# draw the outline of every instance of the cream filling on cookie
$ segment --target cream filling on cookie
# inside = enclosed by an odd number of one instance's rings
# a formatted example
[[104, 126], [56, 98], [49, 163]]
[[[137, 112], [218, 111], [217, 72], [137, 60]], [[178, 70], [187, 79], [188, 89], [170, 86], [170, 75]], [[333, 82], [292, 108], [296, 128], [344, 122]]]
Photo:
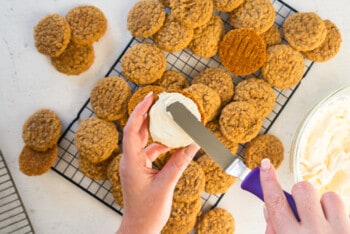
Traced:
[[193, 142], [192, 138], [187, 135], [174, 121], [171, 117], [169, 112], [166, 111], [167, 106], [177, 101], [181, 103], [188, 108], [195, 117], [200, 121], [201, 119], [201, 115], [195, 102], [191, 99], [180, 93], [173, 92], [169, 93], [168, 92], [164, 92], [157, 95], [159, 96], [158, 100], [154, 103], [149, 112], [149, 116], [150, 120], [149, 127], [150, 133], [153, 141], [158, 142], [168, 147], [173, 148], [185, 147]]

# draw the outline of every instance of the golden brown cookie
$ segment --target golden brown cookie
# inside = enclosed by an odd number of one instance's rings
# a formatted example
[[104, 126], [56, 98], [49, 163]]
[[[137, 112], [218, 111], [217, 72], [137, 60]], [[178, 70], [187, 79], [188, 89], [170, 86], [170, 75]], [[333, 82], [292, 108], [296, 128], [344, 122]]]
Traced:
[[219, 110], [221, 106], [221, 100], [219, 94], [213, 89], [206, 85], [198, 83], [199, 84], [194, 84], [184, 90], [192, 95], [203, 108], [205, 116], [205, 119], [207, 122], [212, 120], [219, 114]]
[[196, 28], [201, 26], [207, 23], [210, 19], [212, 15], [213, 7], [213, 0], [172, 0], [170, 2], [171, 14], [183, 25], [188, 28]]
[[236, 154], [238, 149], [238, 143], [233, 142], [225, 137], [221, 132], [220, 127], [218, 120], [215, 120], [210, 122], [205, 125], [218, 139], [221, 143], [222, 143], [230, 150], [232, 154]]
[[105, 120], [112, 121], [122, 119], [126, 114], [126, 107], [129, 100], [131, 96], [131, 90], [127, 82], [123, 78], [116, 76], [107, 77], [100, 80], [96, 83], [91, 92], [90, 98], [90, 102], [93, 110], [97, 117]]
[[231, 77], [227, 72], [220, 68], [206, 68], [193, 78], [192, 83], [192, 84], [196, 84], [201, 83], [206, 85], [215, 90], [219, 95], [221, 99], [221, 104], [224, 105], [228, 103], [232, 98], [234, 93], [234, 84]]
[[107, 20], [104, 15], [102, 11], [98, 8], [94, 6], [90, 6], [79, 6], [72, 9], [67, 13], [66, 18], [71, 28], [72, 34], [71, 38], [75, 43], [83, 45], [90, 45], [94, 42], [99, 40], [105, 33], [107, 29]]
[[155, 167], [159, 169], [162, 169], [164, 165], [165, 165], [172, 155], [176, 150], [177, 149], [171, 149], [171, 150], [165, 153], [161, 154], [152, 162]]
[[276, 87], [280, 89], [285, 89], [290, 88], [298, 84], [302, 78], [304, 73], [305, 65], [304, 58], [301, 53], [295, 50], [288, 45], [282, 44], [284, 45], [278, 45], [272, 46], [267, 49], [267, 58], [265, 63], [262, 68], [262, 73], [267, 82]]
[[324, 62], [329, 60], [335, 56], [338, 52], [340, 48], [340, 46], [342, 42], [342, 38], [341, 34], [339, 30], [335, 24], [329, 20], [324, 20], [325, 25], [327, 30], [327, 34], [325, 39], [322, 44], [318, 47], [310, 51], [304, 51], [303, 53], [307, 59], [317, 62]]
[[221, 133], [228, 139], [234, 142], [240, 143], [244, 143], [249, 141], [258, 135], [260, 129], [262, 125], [262, 119], [257, 116], [255, 108], [249, 102], [245, 101], [235, 101], [228, 104], [222, 109], [219, 121]]
[[70, 40], [71, 34], [71, 30], [69, 25], [67, 21], [61, 16], [57, 14], [52, 14], [45, 17], [38, 22], [34, 29], [34, 39], [35, 45], [38, 51], [43, 54], [47, 55], [51, 57], [56, 57], [63, 53], [67, 46]]
[[262, 38], [264, 41], [267, 47], [279, 44], [283, 43], [282, 42], [281, 34], [278, 28], [274, 25], [272, 27], [265, 32], [261, 34]]
[[123, 208], [124, 204], [123, 200], [122, 187], [120, 179], [119, 170], [120, 161], [122, 157], [122, 154], [120, 154], [113, 158], [113, 159], [110, 163], [107, 168], [107, 178], [110, 183], [111, 183], [112, 187], [111, 186], [111, 191], [116, 203], [122, 208]]
[[194, 29], [194, 34], [192, 40], [188, 46], [192, 51], [196, 55], [205, 58], [209, 58], [215, 56], [217, 53], [219, 44], [224, 34], [224, 24], [219, 15], [213, 14], [211, 18], [208, 23], [200, 27]]
[[245, 0], [240, 6], [232, 11], [229, 16], [229, 21], [230, 25], [237, 29], [244, 28], [250, 28], [254, 30], [258, 33], [263, 33], [267, 31], [273, 25], [275, 18], [276, 13], [272, 4], [270, 0]]
[[119, 134], [114, 123], [102, 120], [95, 117], [90, 117], [90, 118], [83, 120], [79, 125], [76, 131], [74, 139], [77, 148], [81, 157], [87, 158], [93, 163], [99, 163], [107, 159], [118, 146], [118, 140]]
[[105, 160], [101, 162], [97, 163], [92, 163], [88, 158], [84, 157], [81, 157], [79, 154], [78, 157], [79, 169], [83, 174], [91, 179], [96, 180], [103, 180], [107, 179], [107, 169], [110, 164], [115, 157], [119, 154], [119, 147], [117, 147], [117, 149]]
[[226, 12], [230, 12], [232, 11], [241, 5], [244, 1], [245, 0], [215, 0], [213, 1], [214, 5], [214, 9], [218, 10], [219, 11]]
[[200, 194], [203, 190], [205, 185], [205, 176], [203, 171], [199, 165], [196, 162], [192, 161], [185, 170], [179, 180], [175, 187], [173, 199], [176, 201], [185, 202], [190, 202], [195, 200]]
[[163, 87], [167, 90], [181, 90], [188, 87], [190, 85], [189, 84], [187, 80], [183, 74], [177, 71], [173, 70], [166, 70], [160, 79], [153, 83], [154, 85], [158, 85]]
[[128, 110], [128, 114], [130, 115], [138, 103], [141, 102], [148, 93], [153, 92], [155, 96], [156, 95], [160, 93], [165, 91], [165, 88], [161, 86], [152, 85], [148, 85], [148, 86], [141, 87], [133, 93], [128, 103], [127, 110]]
[[269, 83], [268, 83], [262, 79], [258, 78], [248, 78], [238, 83], [235, 90], [235, 94], [233, 100], [236, 101], [246, 101], [251, 103], [254, 107], [257, 115], [261, 118], [268, 116], [272, 111], [275, 105], [276, 97], [275, 92]]
[[194, 228], [198, 215], [199, 217], [201, 205], [201, 199], [199, 195], [194, 201], [188, 202], [183, 202], [173, 201], [170, 216], [166, 224], [163, 228], [161, 232], [163, 234], [185, 234], [191, 231]]
[[228, 32], [220, 43], [219, 46], [219, 55], [222, 63], [228, 71], [232, 72], [235, 75], [247, 75], [252, 73], [258, 70], [264, 63], [266, 59], [266, 46], [261, 36], [251, 29], [236, 29]]
[[127, 25], [128, 29], [134, 37], [142, 37], [146, 38], [151, 36], [155, 33], [160, 29], [164, 22], [166, 13], [165, 14], [165, 9], [162, 3], [157, 0], [140, 0], [131, 9], [128, 14], [127, 21]]
[[51, 62], [54, 67], [60, 72], [69, 75], [78, 75], [87, 70], [88, 70], [93, 63], [95, 57], [94, 52], [92, 45], [80, 45], [75, 43], [71, 41], [68, 45], [65, 51], [59, 56], [55, 58], [51, 57]]
[[19, 167], [20, 171], [26, 175], [31, 176], [36, 176], [41, 175], [47, 172], [55, 162], [57, 158], [58, 152], [58, 146], [56, 145], [51, 148], [43, 152], [37, 151], [34, 150], [27, 146], [24, 146], [20, 154], [19, 159]]
[[153, 44], [147, 43], [140, 43], [135, 45], [131, 48], [127, 50], [123, 57], [121, 61], [121, 67], [123, 75], [131, 81], [138, 85], [145, 84], [150, 84], [161, 78], [166, 68], [166, 58], [162, 51]]
[[198, 222], [196, 226], [197, 232], [199, 234], [230, 234], [234, 233], [235, 229], [235, 221], [232, 215], [226, 210], [222, 208], [214, 208], [205, 213]]
[[170, 0], [158, 0], [166, 7], [170, 7]]
[[300, 12], [294, 14], [287, 17], [283, 24], [282, 30], [283, 28], [284, 37], [293, 48], [299, 51], [307, 51], [312, 50], [318, 47], [322, 44], [326, 37], [327, 31], [325, 24], [321, 18], [315, 13], [311, 12]]
[[282, 143], [276, 136], [268, 134], [263, 134], [265, 135], [260, 135], [253, 139], [248, 145], [245, 152], [244, 157], [245, 164], [252, 169], [256, 167], [260, 166], [261, 160], [264, 158], [269, 158], [274, 167], [278, 168], [282, 162], [284, 158], [284, 148]]
[[206, 154], [205, 154], [201, 156], [196, 161], [201, 167], [204, 172], [205, 176], [205, 192], [209, 193], [210, 194], [219, 194], [227, 192], [227, 191], [233, 184], [236, 180], [236, 177], [234, 177], [226, 173], [225, 172], [212, 158]]
[[55, 146], [57, 143], [61, 133], [62, 126], [59, 118], [54, 111], [47, 109], [40, 109], [27, 118], [23, 125], [22, 132], [22, 139], [26, 145], [34, 150], [43, 152]]
[[193, 37], [194, 31], [192, 28], [188, 28], [180, 24], [173, 16], [174, 15], [167, 15], [164, 24], [158, 32], [154, 34], [153, 38], [155, 43], [159, 48], [168, 52], [174, 52], [185, 49], [191, 41]]

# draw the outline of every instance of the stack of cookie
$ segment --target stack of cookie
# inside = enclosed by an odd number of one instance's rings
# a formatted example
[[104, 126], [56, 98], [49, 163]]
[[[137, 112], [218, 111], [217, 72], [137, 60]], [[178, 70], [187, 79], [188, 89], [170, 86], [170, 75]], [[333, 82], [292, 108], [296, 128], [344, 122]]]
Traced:
[[56, 113], [51, 110], [47, 109], [40, 109], [31, 115], [25, 122], [23, 126], [22, 133], [22, 137], [25, 144], [20, 154], [19, 159], [19, 167], [20, 171], [29, 176], [34, 176], [41, 175], [47, 172], [56, 160], [58, 153], [58, 148], [57, 143], [60, 136], [62, 127], [59, 118]]
[[77, 75], [89, 69], [94, 60], [94, 54], [93, 43], [97, 41], [105, 34], [107, 27], [107, 21], [102, 11], [96, 7], [92, 6], [79, 6], [70, 10], [67, 14], [65, 18], [57, 14], [50, 14], [40, 20], [34, 29], [34, 34], [35, 46], [39, 52], [50, 57], [52, 65], [60, 72], [69, 75]]

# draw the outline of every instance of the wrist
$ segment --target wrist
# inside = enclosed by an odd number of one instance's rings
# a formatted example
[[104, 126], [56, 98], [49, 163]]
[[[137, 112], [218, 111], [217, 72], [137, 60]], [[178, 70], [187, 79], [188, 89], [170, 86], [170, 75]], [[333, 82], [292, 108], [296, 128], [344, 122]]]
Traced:
[[117, 234], [157, 234], [161, 232], [161, 229], [154, 228], [152, 224], [148, 224], [145, 222], [141, 220], [136, 220], [131, 218], [123, 217], [121, 224], [116, 233]]

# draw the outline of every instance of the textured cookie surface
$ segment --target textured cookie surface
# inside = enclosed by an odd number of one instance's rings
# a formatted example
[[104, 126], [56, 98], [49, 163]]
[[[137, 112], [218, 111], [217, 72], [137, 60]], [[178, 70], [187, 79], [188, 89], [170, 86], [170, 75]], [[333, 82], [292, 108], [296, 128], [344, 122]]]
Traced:
[[278, 45], [272, 46], [267, 49], [267, 57], [266, 62], [262, 68], [262, 73], [267, 82], [276, 87], [282, 89], [290, 88], [298, 84], [302, 78], [304, 73], [305, 65], [304, 58], [301, 53], [295, 50], [288, 45]]
[[157, 46], [163, 50], [170, 52], [173, 52], [185, 49], [191, 41], [193, 37], [194, 31], [192, 28], [188, 28], [180, 24], [173, 16], [174, 15], [167, 15], [164, 24], [161, 28], [153, 37], [154, 41]]
[[119, 134], [114, 124], [114, 123], [102, 120], [95, 117], [90, 117], [90, 118], [83, 120], [78, 127], [74, 137], [75, 143], [81, 157], [85, 157], [89, 159], [93, 163], [98, 163], [103, 161], [107, 159], [118, 146], [118, 140]]
[[245, 0], [241, 5], [230, 13], [229, 21], [231, 26], [235, 28], [250, 28], [254, 30], [258, 33], [263, 33], [269, 29], [273, 25], [275, 18], [275, 11], [273, 6], [270, 0]]
[[148, 93], [153, 92], [154, 95], [156, 95], [160, 93], [165, 91], [165, 88], [161, 86], [152, 85], [149, 85], [141, 87], [133, 93], [127, 105], [128, 112], [129, 116], [139, 102], [141, 102]]
[[222, 143], [230, 150], [232, 154], [236, 154], [238, 149], [238, 143], [236, 143], [228, 139], [221, 133], [220, 126], [218, 120], [214, 120], [210, 122], [209, 122], [205, 125], [218, 139], [221, 143]]
[[312, 61], [319, 62], [324, 62], [329, 60], [335, 56], [338, 52], [339, 51], [342, 40], [342, 38], [341, 34], [339, 30], [335, 24], [329, 20], [324, 20], [325, 25], [327, 29], [327, 34], [325, 39], [322, 44], [318, 47], [310, 51], [305, 51], [302, 53], [306, 56], [305, 57]]
[[113, 159], [107, 168], [107, 177], [112, 186], [112, 194], [114, 198], [116, 203], [122, 208], [123, 208], [124, 204], [123, 200], [122, 187], [119, 174], [119, 169], [120, 161], [122, 157], [122, 154], [120, 154], [113, 158]]
[[264, 63], [266, 59], [266, 46], [261, 36], [257, 34], [254, 30], [250, 29], [236, 29], [228, 32], [220, 43], [219, 46], [219, 54], [221, 61], [225, 68], [231, 72], [236, 75], [247, 75], [252, 73], [258, 70]]
[[131, 48], [127, 50], [122, 59], [121, 64], [122, 72], [128, 79], [136, 84], [150, 84], [161, 78], [166, 68], [166, 60], [165, 56], [161, 50], [154, 45], [149, 43], [141, 43], [135, 45]]
[[107, 77], [100, 80], [96, 83], [91, 92], [90, 99], [91, 105], [94, 112], [99, 118], [110, 121], [118, 120], [125, 116], [126, 112], [126, 107], [129, 100], [131, 96], [131, 91], [128, 83], [121, 78], [116, 76], [111, 77]]
[[233, 10], [241, 5], [244, 1], [245, 0], [215, 0], [213, 1], [214, 5], [214, 9], [219, 10], [217, 11], [228, 12], [234, 11]]
[[233, 234], [235, 230], [235, 222], [233, 216], [226, 210], [222, 208], [215, 208], [211, 210], [210, 210], [202, 216], [202, 217], [197, 224], [196, 229], [197, 227], [197, 233], [200, 234], [206, 234], [210, 233], [215, 234]]
[[259, 78], [248, 78], [238, 83], [236, 87], [235, 92], [234, 101], [247, 101], [251, 103], [254, 107], [258, 116], [263, 118], [269, 115], [275, 106], [276, 96], [274, 91], [270, 84], [263, 80]]
[[252, 140], [248, 145], [245, 152], [244, 156], [244, 160], [247, 166], [252, 169], [256, 167], [260, 166], [261, 160], [264, 158], [269, 158], [274, 167], [278, 168], [282, 162], [284, 158], [284, 148], [282, 143], [275, 135], [263, 134], [265, 135], [260, 135]]
[[60, 72], [69, 75], [78, 75], [87, 70], [88, 70], [93, 63], [95, 57], [94, 52], [92, 45], [80, 45], [75, 43], [71, 41], [68, 45], [64, 52], [59, 56], [55, 58], [51, 57], [51, 62], [54, 67]]
[[234, 84], [230, 75], [222, 69], [220, 68], [206, 68], [205, 70], [201, 71], [198, 75], [193, 78], [192, 83], [193, 84], [201, 83], [206, 85], [215, 90], [219, 95], [221, 99], [221, 104], [224, 105], [229, 102], [232, 98], [234, 93]]
[[79, 6], [72, 9], [67, 13], [66, 18], [71, 28], [72, 34], [72, 39], [75, 43], [85, 45], [90, 45], [94, 42], [99, 40], [105, 33], [107, 29], [107, 20], [104, 15], [102, 11], [98, 8], [94, 6]]
[[205, 192], [209, 193], [210, 194], [219, 194], [227, 192], [227, 191], [236, 180], [236, 177], [234, 177], [225, 173], [223, 169], [212, 159], [206, 154], [204, 154], [196, 161], [201, 167], [204, 172], [205, 176]]
[[34, 29], [34, 37], [35, 45], [39, 52], [52, 57], [56, 57], [63, 53], [67, 46], [70, 40], [71, 34], [71, 30], [69, 25], [67, 21], [61, 16], [57, 14], [52, 14], [45, 17], [38, 22]]
[[221, 133], [228, 139], [234, 142], [240, 143], [244, 143], [249, 141], [255, 137], [259, 132], [262, 125], [262, 119], [258, 117], [254, 108], [249, 102], [245, 101], [235, 101], [228, 104], [222, 109], [219, 121]]
[[174, 70], [169, 70], [165, 71], [160, 79], [153, 83], [154, 85], [158, 85], [163, 87], [167, 90], [181, 90], [189, 86], [189, 84], [187, 80], [183, 74]]
[[261, 34], [262, 37], [267, 47], [279, 44], [283, 43], [282, 42], [281, 34], [278, 28], [274, 25], [272, 27], [265, 32]]
[[157, 0], [141, 0], [135, 4], [129, 12], [127, 20], [127, 25], [128, 29], [134, 37], [150, 37], [160, 29], [164, 22], [165, 18], [165, 9], [162, 3]]
[[310, 12], [300, 12], [294, 14], [290, 16], [284, 21], [282, 30], [283, 28], [284, 37], [293, 48], [299, 51], [305, 51], [312, 50], [318, 47], [322, 44], [326, 37], [327, 31], [326, 27], [323, 21], [316, 13]]
[[193, 51], [193, 53], [201, 57], [208, 58], [215, 56], [217, 54], [219, 42], [220, 42], [223, 36], [224, 32], [224, 24], [221, 18], [214, 13], [208, 23], [200, 27], [194, 29], [194, 34], [193, 38], [188, 47]]
[[55, 162], [57, 158], [58, 152], [58, 146], [56, 145], [51, 148], [43, 152], [36, 151], [25, 145], [21, 152], [19, 158], [19, 168], [21, 172], [29, 176], [36, 176], [41, 175], [47, 172]]
[[56, 145], [61, 133], [62, 126], [59, 118], [56, 113], [51, 110], [45, 109], [40, 109], [34, 113], [30, 116], [28, 118], [24, 123], [22, 130], [22, 138], [25, 144], [31, 148], [37, 151], [45, 151], [50, 148]]

